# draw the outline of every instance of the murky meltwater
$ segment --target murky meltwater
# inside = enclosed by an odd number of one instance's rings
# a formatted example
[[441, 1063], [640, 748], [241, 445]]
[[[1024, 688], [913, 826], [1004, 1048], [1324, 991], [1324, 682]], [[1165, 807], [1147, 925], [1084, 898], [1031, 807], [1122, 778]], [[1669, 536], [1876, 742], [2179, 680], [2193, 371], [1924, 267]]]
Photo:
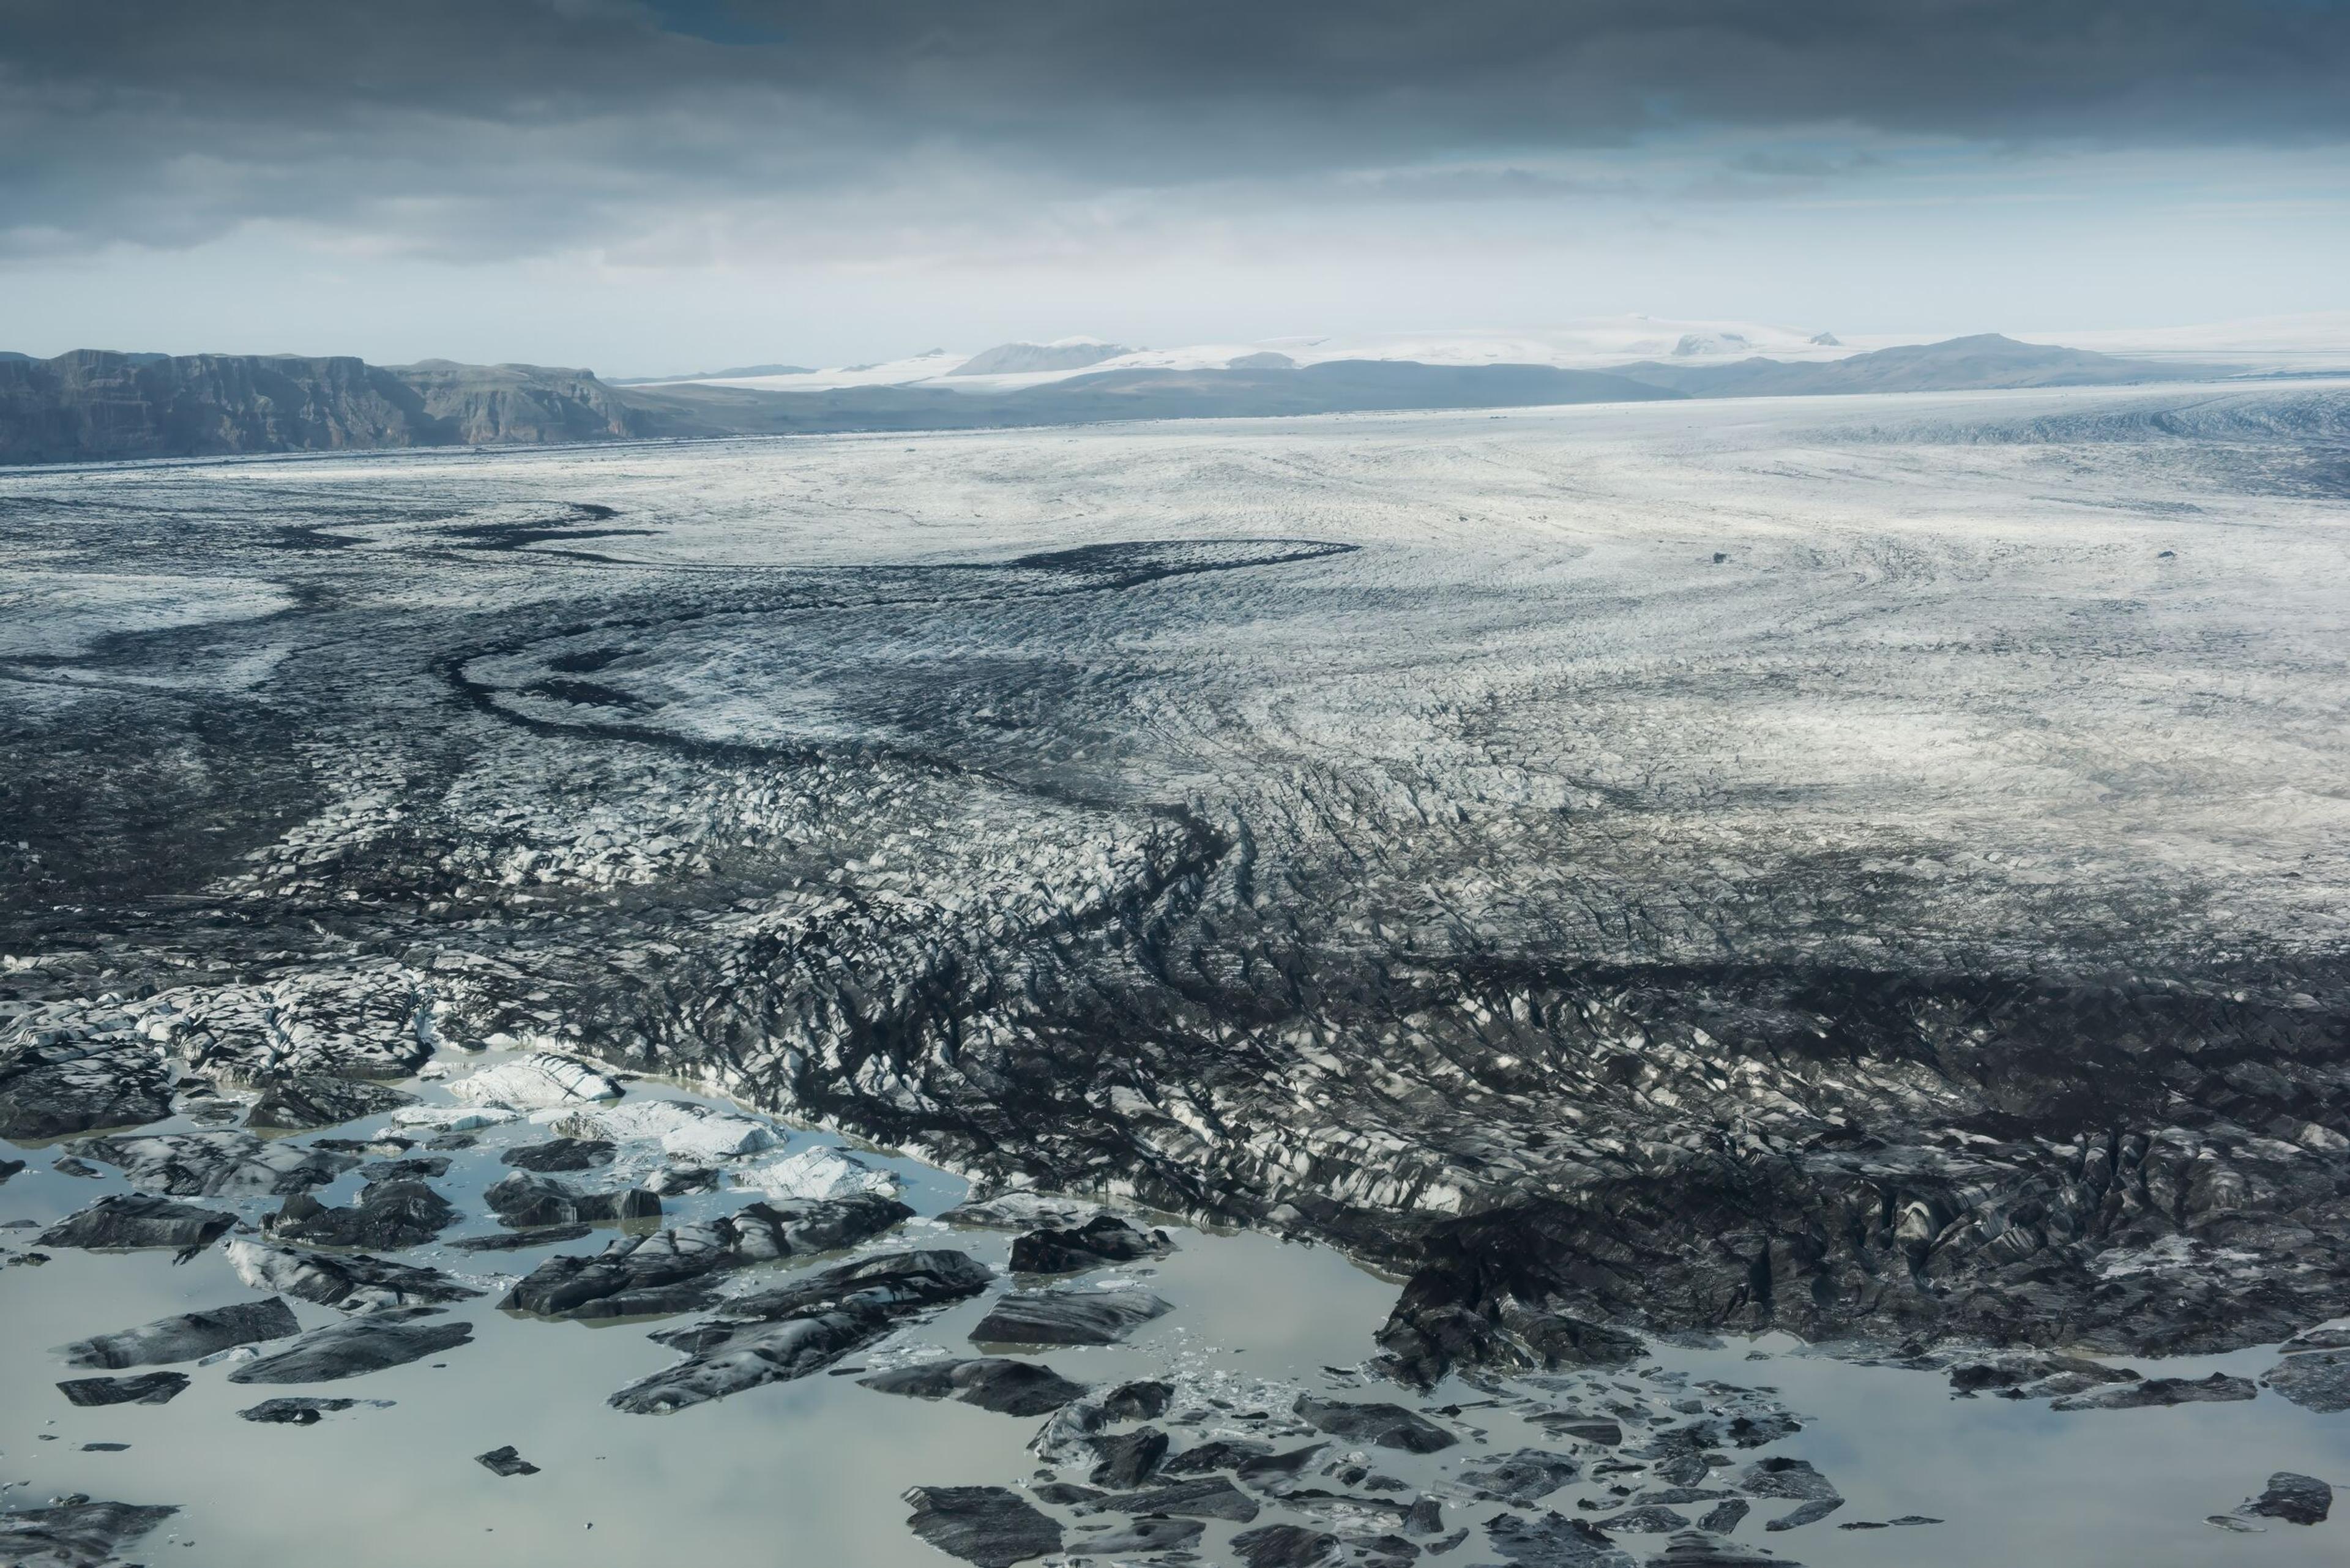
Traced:
[[[332, 1383], [281, 1386], [229, 1383], [237, 1361], [176, 1366], [192, 1384], [169, 1404], [76, 1407], [54, 1386], [80, 1376], [52, 1347], [186, 1311], [255, 1300], [218, 1245], [177, 1266], [165, 1251], [100, 1254], [44, 1247], [48, 1262], [0, 1268], [0, 1470], [16, 1511], [73, 1495], [182, 1508], [125, 1554], [149, 1563], [641, 1563], [675, 1559], [930, 1566], [948, 1560], [907, 1531], [906, 1487], [1083, 1483], [1083, 1469], [1045, 1471], [1026, 1446], [1044, 1421], [860, 1387], [858, 1371], [982, 1353], [969, 1340], [1000, 1288], [913, 1321], [823, 1375], [764, 1386], [663, 1417], [615, 1411], [608, 1396], [678, 1358], [646, 1334], [693, 1317], [583, 1324], [514, 1316], [494, 1306], [509, 1284], [552, 1254], [594, 1252], [620, 1228], [517, 1251], [464, 1252], [446, 1240], [496, 1231], [480, 1194], [511, 1171], [501, 1153], [547, 1138], [550, 1128], [523, 1121], [481, 1130], [432, 1184], [466, 1215], [439, 1243], [401, 1253], [485, 1292], [447, 1313], [473, 1325], [473, 1341], [421, 1361]], [[1438, 1560], [1480, 1564], [1503, 1554], [1482, 1530], [1496, 1515], [1602, 1520], [1664, 1484], [1639, 1454], [1646, 1442], [1735, 1387], [1794, 1413], [1799, 1432], [1726, 1455], [1690, 1491], [1733, 1490], [1748, 1465], [1778, 1455], [1809, 1461], [1846, 1501], [1820, 1522], [1773, 1533], [1764, 1527], [1794, 1504], [1758, 1497], [1734, 1538], [1787, 1560], [1819, 1564], [2059, 1563], [2335, 1564], [2350, 1555], [2350, 1522], [2229, 1534], [2205, 1525], [2284, 1469], [2350, 1482], [2350, 1417], [2311, 1414], [2276, 1397], [2165, 1408], [2068, 1412], [1999, 1397], [1953, 1398], [1942, 1376], [1831, 1359], [1776, 1335], [1697, 1349], [1659, 1344], [1627, 1368], [1478, 1387], [1458, 1378], [1422, 1399], [1362, 1372], [1396, 1288], [1325, 1248], [1170, 1225], [1171, 1256], [1077, 1276], [1078, 1286], [1147, 1289], [1174, 1306], [1121, 1345], [1018, 1353], [1097, 1389], [1139, 1378], [1175, 1384], [1163, 1428], [1177, 1452], [1215, 1439], [1258, 1442], [1282, 1452], [1321, 1439], [1305, 1497], [1252, 1496], [1255, 1520], [1209, 1519], [1194, 1551], [1208, 1562], [1234, 1561], [1237, 1533], [1284, 1521], [1418, 1554], [1470, 1533]], [[951, 1246], [1003, 1272], [1013, 1233], [939, 1222], [966, 1194], [962, 1181], [913, 1161], [867, 1154], [897, 1177], [917, 1218], [851, 1254]], [[0, 1189], [1, 1238], [13, 1262], [45, 1225], [129, 1185], [114, 1168], [65, 1175], [52, 1148], [7, 1150], [28, 1166]], [[1402, 1402], [1459, 1438], [1440, 1452], [1416, 1454], [1311, 1433], [1290, 1413], [1298, 1397]], [[1463, 1475], [1522, 1448], [1573, 1458], [1579, 1477], [1529, 1505], [1480, 1499]], [[254, 1423], [235, 1412], [288, 1393], [369, 1401], [302, 1427]], [[2259, 1351], [2139, 1366], [2152, 1376], [2261, 1375], [2276, 1356]], [[754, 1189], [670, 1197], [660, 1224], [715, 1217], [759, 1199]], [[1127, 1514], [1054, 1506], [1069, 1549], [1128, 1521]], [[588, 1189], [618, 1184], [659, 1158], [625, 1146], [614, 1166], [566, 1178]], [[1614, 1446], [1565, 1437], [1555, 1417], [1568, 1408], [1617, 1425]], [[841, 1262], [836, 1255], [727, 1274], [732, 1292]], [[1423, 1495], [1441, 1503], [1442, 1531], [1399, 1535], [1403, 1505]], [[281, 1199], [191, 1199], [256, 1224]], [[1638, 1563], [1664, 1552], [1668, 1535], [1618, 1531], [1612, 1539]], [[500, 1477], [474, 1457], [510, 1444], [537, 1473]], [[296, 1138], [363, 1139], [387, 1125], [380, 1116]], [[317, 1194], [330, 1205], [354, 1201], [362, 1176], [352, 1170]], [[288, 1298], [305, 1329], [344, 1314]], [[641, 1082], [630, 1096], [713, 1100]], [[408, 1083], [427, 1103], [451, 1103], [443, 1085]], [[790, 1151], [842, 1141], [793, 1131]]]

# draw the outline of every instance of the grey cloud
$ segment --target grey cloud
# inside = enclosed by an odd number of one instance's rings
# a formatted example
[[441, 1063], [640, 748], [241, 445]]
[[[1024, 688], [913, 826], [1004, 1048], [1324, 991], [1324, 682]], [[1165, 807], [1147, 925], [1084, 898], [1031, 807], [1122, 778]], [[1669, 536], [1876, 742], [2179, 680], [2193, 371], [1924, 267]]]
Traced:
[[[1932, 135], [2012, 146], [2061, 138], [2124, 145], [2335, 141], [2350, 134], [2350, 9], [2330, 0], [1197, 0], [1186, 5], [1116, 0], [16, 0], [0, 11], [0, 226], [19, 250], [108, 242], [190, 244], [256, 219], [292, 219], [463, 254], [508, 254], [639, 234], [669, 213], [909, 191], [943, 164], [974, 202], [1246, 180], [1326, 180], [1336, 191], [1454, 202], [1575, 193], [1575, 182], [1510, 162], [1573, 149], [1633, 148], [1682, 133], [1838, 125], [1862, 151], [1874, 136]], [[1799, 170], [1755, 165], [1738, 173], [1792, 179]]]

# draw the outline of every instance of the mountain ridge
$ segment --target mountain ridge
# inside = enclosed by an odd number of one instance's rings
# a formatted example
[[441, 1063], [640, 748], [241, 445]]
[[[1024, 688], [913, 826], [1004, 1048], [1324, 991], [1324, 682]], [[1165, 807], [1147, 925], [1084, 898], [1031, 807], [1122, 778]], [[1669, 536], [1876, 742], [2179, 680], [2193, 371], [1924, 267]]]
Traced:
[[1111, 368], [1026, 386], [962, 390], [903, 383], [788, 389], [696, 382], [614, 386], [584, 369], [429, 360], [384, 368], [350, 356], [157, 355], [81, 349], [44, 360], [0, 356], [0, 464], [280, 452], [801, 433], [1015, 428], [1130, 421], [1486, 409], [1682, 398], [1788, 396], [2107, 385], [2210, 378], [2227, 367], [2187, 368], [1982, 335], [1808, 362], [1755, 357], [1727, 363], [1638, 362], [1599, 371], [1535, 364], [1434, 364], [1410, 359], [1328, 359], [1295, 366], [1274, 355], [1247, 355], [1217, 369]]
[[469, 366], [436, 359], [403, 367], [375, 367], [354, 356], [146, 355], [82, 348], [47, 359], [0, 359], [0, 462], [19, 463], [456, 445], [573, 442], [651, 434], [645, 421], [587, 370], [517, 365]]

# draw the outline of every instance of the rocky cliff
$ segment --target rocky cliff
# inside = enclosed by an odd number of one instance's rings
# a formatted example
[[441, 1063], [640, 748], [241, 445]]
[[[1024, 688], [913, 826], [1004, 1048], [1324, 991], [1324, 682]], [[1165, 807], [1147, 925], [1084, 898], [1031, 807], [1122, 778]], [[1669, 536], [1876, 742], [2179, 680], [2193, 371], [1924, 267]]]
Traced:
[[517, 366], [475, 367], [437, 360], [396, 369], [372, 366], [356, 358], [223, 355], [162, 356], [78, 350], [50, 359], [0, 359], [0, 462], [44, 462], [280, 452], [588, 441], [643, 434], [642, 421], [587, 370]]

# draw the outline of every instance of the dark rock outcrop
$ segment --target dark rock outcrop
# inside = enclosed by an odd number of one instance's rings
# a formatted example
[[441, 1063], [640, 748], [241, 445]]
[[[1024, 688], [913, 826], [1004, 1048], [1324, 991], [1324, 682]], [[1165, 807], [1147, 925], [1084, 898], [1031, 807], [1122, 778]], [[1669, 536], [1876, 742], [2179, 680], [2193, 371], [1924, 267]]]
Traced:
[[1393, 1403], [1354, 1403], [1320, 1400], [1303, 1395], [1295, 1402], [1295, 1413], [1308, 1424], [1335, 1437], [1419, 1454], [1433, 1453], [1456, 1445], [1459, 1438], [1421, 1416]]
[[240, 1418], [254, 1423], [306, 1426], [317, 1425], [325, 1415], [363, 1407], [387, 1407], [390, 1401], [298, 1396], [274, 1397], [236, 1411]]
[[552, 1179], [519, 1170], [487, 1188], [482, 1197], [503, 1223], [521, 1230], [578, 1223], [658, 1217], [662, 1211], [660, 1197], [643, 1188], [608, 1192], [584, 1193]]
[[294, 1194], [264, 1225], [273, 1238], [326, 1247], [397, 1251], [424, 1245], [460, 1218], [457, 1210], [421, 1180], [393, 1179], [366, 1186], [357, 1205], [328, 1208], [307, 1193]]
[[1101, 1533], [1081, 1536], [1068, 1542], [1064, 1549], [1070, 1557], [1097, 1556], [1128, 1556], [1184, 1551], [1197, 1544], [1204, 1532], [1204, 1524], [1197, 1520], [1139, 1518], [1123, 1527]]
[[1244, 1523], [1255, 1520], [1261, 1505], [1222, 1476], [1211, 1476], [1156, 1486], [1141, 1491], [1103, 1497], [1101, 1507], [1131, 1514], [1160, 1514], [1223, 1520]]
[[140, 1044], [109, 1047], [61, 1042], [25, 1045], [0, 1052], [0, 1137], [18, 1142], [34, 1142], [99, 1129], [142, 1125], [171, 1115], [171, 1073], [157, 1052]]
[[1274, 1524], [1239, 1532], [1232, 1539], [1232, 1547], [1244, 1568], [1306, 1568], [1337, 1560], [1342, 1549], [1338, 1538], [1328, 1532], [1292, 1524]]
[[559, 1137], [543, 1144], [512, 1147], [501, 1153], [501, 1162], [523, 1170], [542, 1174], [584, 1170], [611, 1164], [617, 1147], [611, 1140]]
[[2350, 1410], [2350, 1351], [2322, 1351], [2288, 1356], [2264, 1374], [2262, 1381], [2283, 1397], [2305, 1408], [2327, 1414]]
[[2257, 1390], [2251, 1380], [2215, 1372], [2201, 1379], [2157, 1378], [2122, 1383], [2052, 1400], [2051, 1408], [2067, 1411], [2134, 1408], [2196, 1403], [2242, 1401], [2256, 1397]]
[[1131, 1489], [1152, 1478], [1167, 1452], [1170, 1442], [1164, 1431], [1147, 1426], [1128, 1433], [1097, 1437], [1093, 1446], [1098, 1459], [1087, 1479], [1094, 1486], [1118, 1490]]
[[128, 1377], [96, 1377], [61, 1381], [56, 1386], [77, 1407], [100, 1407], [131, 1403], [157, 1405], [167, 1403], [190, 1386], [190, 1378], [182, 1374], [165, 1371]]
[[2235, 1511], [2238, 1515], [2273, 1518], [2305, 1527], [2324, 1523], [2330, 1514], [2334, 1489], [2324, 1481], [2293, 1472], [2276, 1472], [2270, 1477], [2262, 1494], [2242, 1503]]
[[1149, 1257], [1163, 1257], [1173, 1251], [1173, 1244], [1162, 1230], [1142, 1231], [1118, 1217], [1100, 1214], [1081, 1227], [1048, 1227], [1022, 1234], [1013, 1241], [1010, 1262], [1013, 1272], [1045, 1274], [1066, 1273]]
[[116, 1560], [119, 1550], [142, 1537], [180, 1511], [173, 1505], [135, 1505], [114, 1501], [82, 1501], [0, 1514], [0, 1562], [29, 1568], [97, 1568]]
[[1527, 1568], [1631, 1568], [1633, 1559], [1612, 1543], [1607, 1536], [1585, 1521], [1550, 1512], [1539, 1516], [1499, 1515], [1487, 1524], [1487, 1535], [1494, 1552], [1508, 1562]]
[[1018, 1563], [1060, 1551], [1064, 1534], [1058, 1523], [1012, 1491], [995, 1487], [917, 1487], [902, 1494], [915, 1511], [907, 1521], [909, 1528], [935, 1548], [984, 1568], [1008, 1568]]
[[389, 1085], [362, 1080], [306, 1074], [270, 1083], [245, 1115], [244, 1126], [257, 1129], [296, 1130], [328, 1127], [415, 1104], [415, 1096]]
[[1169, 1303], [1141, 1291], [1099, 1292], [1046, 1291], [1010, 1293], [999, 1299], [968, 1336], [975, 1344], [1038, 1345], [1107, 1345], [1121, 1342], [1133, 1328], [1172, 1310]]
[[234, 1225], [236, 1218], [229, 1212], [207, 1210], [148, 1194], [109, 1195], [44, 1231], [36, 1240], [41, 1246], [100, 1250], [166, 1248], [180, 1251], [209, 1246]]
[[1479, 1499], [1506, 1502], [1520, 1507], [1529, 1506], [1581, 1477], [1582, 1464], [1571, 1457], [1524, 1448], [1512, 1453], [1497, 1456], [1461, 1471], [1461, 1482], [1474, 1489]]
[[108, 1368], [192, 1361], [234, 1346], [286, 1337], [299, 1333], [299, 1324], [283, 1301], [274, 1296], [265, 1300], [167, 1317], [132, 1329], [99, 1335], [57, 1347], [56, 1352], [70, 1366]]
[[472, 1324], [462, 1321], [437, 1321], [443, 1308], [426, 1306], [386, 1308], [303, 1334], [282, 1350], [234, 1368], [227, 1380], [241, 1384], [285, 1384], [338, 1380], [415, 1361], [470, 1343]]
[[574, 1318], [636, 1316], [694, 1310], [713, 1301], [712, 1276], [754, 1263], [838, 1249], [881, 1233], [911, 1216], [911, 1210], [893, 1199], [868, 1194], [839, 1199], [776, 1204], [754, 1203], [729, 1216], [613, 1241], [593, 1257], [560, 1255], [543, 1262], [498, 1303], [504, 1310]]
[[769, 1383], [809, 1376], [890, 1332], [899, 1322], [918, 1313], [978, 1293], [993, 1277], [987, 1269], [964, 1254], [946, 1250], [881, 1254], [727, 1303], [723, 1318], [653, 1336], [688, 1353], [685, 1361], [623, 1388], [607, 1401], [617, 1408], [639, 1414], [667, 1412]]
[[1064, 1378], [1045, 1366], [1012, 1359], [989, 1357], [931, 1362], [869, 1376], [859, 1380], [861, 1386], [879, 1391], [930, 1399], [951, 1399], [1021, 1417], [1046, 1415], [1086, 1395], [1087, 1386]]
[[245, 1283], [346, 1311], [447, 1303], [473, 1298], [483, 1293], [430, 1267], [401, 1263], [362, 1253], [325, 1253], [236, 1239], [227, 1248], [232, 1266]]

